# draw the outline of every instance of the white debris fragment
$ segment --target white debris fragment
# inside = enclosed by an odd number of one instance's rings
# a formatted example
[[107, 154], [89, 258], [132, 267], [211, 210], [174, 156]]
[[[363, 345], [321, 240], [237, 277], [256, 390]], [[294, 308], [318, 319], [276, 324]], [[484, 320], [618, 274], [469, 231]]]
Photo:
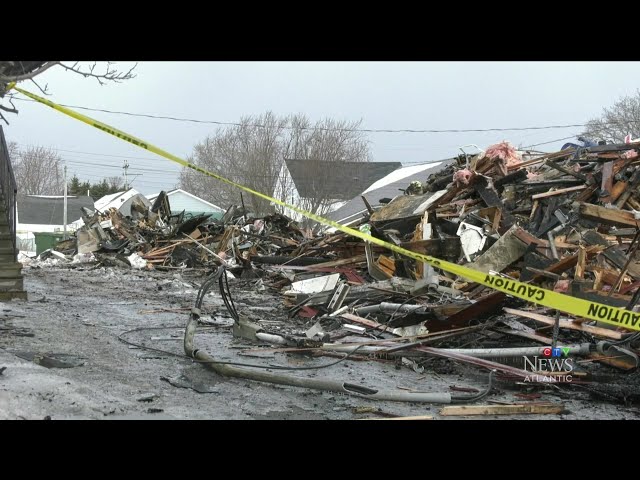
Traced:
[[88, 263], [96, 261], [96, 257], [91, 253], [81, 253], [74, 255], [74, 256], [71, 263], [73, 264], [84, 263]]
[[31, 264], [33, 266], [43, 267], [56, 266], [62, 263], [62, 261], [56, 258], [48, 258], [45, 260], [37, 260]]
[[291, 285], [291, 289], [283, 293], [288, 294], [304, 293], [309, 294], [318, 293], [335, 289], [337, 283], [340, 277], [339, 273], [293, 282]]
[[146, 267], [147, 265], [147, 261], [145, 260], [136, 253], [134, 253], [127, 257], [127, 259], [133, 268], [138, 269], [142, 269]]
[[[24, 265], [28, 265], [32, 263], [34, 261], [35, 257], [35, 252], [24, 252], [20, 251], [18, 255], [17, 261], [23, 264]], [[29, 255], [29, 253], [33, 253], [33, 255]]]
[[65, 262], [69, 260], [67, 256], [55, 250], [51, 249], [46, 251], [50, 253], [50, 254]]

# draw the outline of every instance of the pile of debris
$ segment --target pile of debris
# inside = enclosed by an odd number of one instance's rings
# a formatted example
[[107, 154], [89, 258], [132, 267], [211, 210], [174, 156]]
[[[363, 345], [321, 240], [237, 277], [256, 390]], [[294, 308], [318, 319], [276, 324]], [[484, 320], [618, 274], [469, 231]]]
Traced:
[[[236, 205], [229, 208], [221, 220], [210, 220], [205, 216], [188, 219], [171, 215], [166, 195], [161, 194], [152, 206], [134, 200], [129, 217], [112, 208], [109, 212], [83, 212], [84, 224], [74, 238], [55, 247], [69, 259], [90, 253], [100, 261], [149, 268], [211, 268], [221, 265], [237, 277], [252, 279], [259, 288], [281, 294], [289, 313], [288, 329], [273, 332], [233, 311], [235, 336], [296, 348], [315, 348], [322, 354], [350, 352], [352, 358], [392, 358], [417, 371], [436, 355], [498, 371], [499, 378], [529, 383], [567, 383], [587, 385], [599, 379], [601, 364], [628, 372], [637, 370], [640, 335], [624, 328], [567, 316], [555, 310], [533, 305], [338, 231], [326, 230], [313, 233], [280, 213], [257, 218]], [[411, 182], [404, 194], [375, 210], [363, 197], [367, 212], [352, 227], [405, 249], [591, 301], [635, 311], [640, 295], [640, 266], [637, 261], [640, 232], [640, 143], [571, 145], [557, 153], [521, 153], [504, 141], [471, 158], [467, 154], [423, 182]], [[555, 357], [567, 361], [550, 370], [538, 361]]]
[[126, 205], [126, 209], [113, 207], [104, 212], [82, 209], [83, 226], [76, 231], [73, 238], [59, 242], [54, 249], [44, 252], [38, 258], [38, 265], [43, 266], [60, 264], [97, 263], [105, 266], [166, 269], [205, 268], [220, 264], [230, 267], [250, 268], [249, 255], [258, 253], [271, 254], [282, 249], [288, 253], [291, 246], [297, 246], [304, 238], [303, 232], [290, 219], [278, 214], [269, 215], [258, 219], [238, 206], [231, 206], [220, 220], [210, 219], [211, 215], [204, 214], [187, 218], [184, 212], [172, 216], [169, 200], [165, 192], [161, 192], [152, 206], [143, 195], [135, 195]]
[[[506, 141], [472, 158], [459, 158], [459, 165], [451, 165], [422, 184], [409, 186], [407, 194], [396, 198], [379, 210], [372, 210], [353, 226], [403, 248], [460, 264], [479, 271], [495, 273], [608, 305], [631, 308], [637, 303], [632, 294], [638, 291], [640, 268], [635, 261], [640, 210], [640, 196], [636, 190], [640, 179], [640, 162], [637, 144], [605, 145], [573, 149], [523, 159]], [[293, 284], [293, 292], [317, 294], [304, 304], [331, 313], [327, 297], [317, 293], [336, 291], [348, 301], [373, 280], [382, 296], [391, 292], [427, 297], [456, 305], [440, 318], [452, 327], [451, 316], [473, 301], [471, 318], [495, 308], [497, 294], [487, 287], [471, 284], [444, 272], [435, 272], [431, 267], [339, 232], [302, 241], [292, 240], [289, 250], [283, 249], [275, 256], [248, 254], [248, 259], [265, 270], [269, 264], [281, 264], [271, 269], [296, 273], [300, 277], [331, 273], [327, 280]], [[339, 276], [346, 287], [338, 285]], [[343, 293], [349, 287], [355, 291]]]
[[[637, 261], [640, 218], [640, 144], [572, 146], [556, 153], [522, 155], [505, 141], [474, 157], [464, 156], [423, 183], [413, 182], [403, 194], [377, 210], [364, 203], [369, 210], [353, 227], [401, 247], [472, 268], [599, 303], [635, 311], [640, 294], [640, 266]], [[533, 383], [560, 382], [586, 385], [597, 380], [600, 364], [628, 372], [638, 369], [639, 336], [629, 329], [567, 316], [556, 310], [541, 307], [476, 284], [338, 231], [311, 238], [293, 238], [274, 255], [245, 251], [244, 258], [250, 261], [262, 284], [282, 293], [293, 325], [306, 326], [306, 340], [320, 342], [322, 351], [344, 352], [356, 345], [367, 345], [354, 355], [389, 354], [416, 369], [435, 354], [499, 371], [503, 378]], [[533, 359], [548, 360], [556, 357], [561, 367], [549, 370]], [[240, 235], [239, 239], [251, 243], [254, 239]], [[306, 344], [288, 339], [291, 346]]]

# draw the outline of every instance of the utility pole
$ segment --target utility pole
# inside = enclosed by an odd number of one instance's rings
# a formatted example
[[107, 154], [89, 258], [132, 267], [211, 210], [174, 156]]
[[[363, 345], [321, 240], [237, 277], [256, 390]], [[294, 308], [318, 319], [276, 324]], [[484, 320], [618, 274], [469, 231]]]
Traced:
[[67, 236], [67, 167], [65, 162], [64, 171], [64, 200], [63, 215], [64, 229], [63, 234], [63, 238], [65, 241], [68, 237]]
[[125, 191], [128, 190], [128, 184], [127, 171], [129, 167], [128, 160], [126, 159], [125, 158], [123, 167], [124, 173], [124, 187]]

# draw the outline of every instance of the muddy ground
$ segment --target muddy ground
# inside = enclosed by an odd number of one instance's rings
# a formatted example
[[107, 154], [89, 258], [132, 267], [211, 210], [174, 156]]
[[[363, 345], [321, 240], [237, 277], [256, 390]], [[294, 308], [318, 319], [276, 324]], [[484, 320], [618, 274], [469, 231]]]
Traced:
[[[202, 273], [164, 273], [83, 266], [79, 268], [24, 268], [25, 286], [29, 293], [29, 300], [0, 303], [0, 419], [341, 419], [345, 420], [399, 416], [431, 415], [436, 419], [473, 418], [439, 416], [441, 405], [373, 401], [345, 395], [219, 377], [202, 365], [181, 357], [183, 330], [202, 278]], [[487, 385], [487, 371], [443, 359], [433, 359], [421, 373], [390, 360], [347, 360], [324, 369], [289, 373], [298, 376], [326, 377], [376, 388], [450, 392], [452, 386], [482, 389]], [[638, 385], [637, 373], [625, 375], [606, 370], [620, 380], [603, 396], [586, 389], [530, 386], [499, 383], [481, 403], [521, 402], [523, 393], [541, 393], [539, 400], [565, 405], [564, 413], [556, 415], [486, 416], [473, 419], [635, 419], [640, 417], [638, 404], [629, 403], [624, 385]], [[257, 351], [261, 347], [232, 337], [230, 320], [215, 289], [206, 299], [203, 320], [208, 324], [200, 329], [196, 340], [199, 347], [222, 360], [298, 367], [324, 365], [337, 359]], [[283, 322], [287, 315], [278, 296], [245, 280], [231, 280], [231, 286], [238, 309], [262, 320], [270, 328], [304, 331], [305, 326]], [[135, 347], [120, 340], [122, 334], [129, 341], [172, 352], [174, 356]]]

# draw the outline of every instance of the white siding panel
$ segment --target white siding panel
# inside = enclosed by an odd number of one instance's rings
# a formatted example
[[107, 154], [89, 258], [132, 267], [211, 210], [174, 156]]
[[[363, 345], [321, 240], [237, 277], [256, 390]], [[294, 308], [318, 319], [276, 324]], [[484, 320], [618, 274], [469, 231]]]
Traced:
[[168, 196], [172, 212], [176, 213], [185, 210], [188, 212], [201, 212], [212, 213], [221, 212], [222, 210], [214, 208], [204, 203], [181, 192], [176, 192]]

